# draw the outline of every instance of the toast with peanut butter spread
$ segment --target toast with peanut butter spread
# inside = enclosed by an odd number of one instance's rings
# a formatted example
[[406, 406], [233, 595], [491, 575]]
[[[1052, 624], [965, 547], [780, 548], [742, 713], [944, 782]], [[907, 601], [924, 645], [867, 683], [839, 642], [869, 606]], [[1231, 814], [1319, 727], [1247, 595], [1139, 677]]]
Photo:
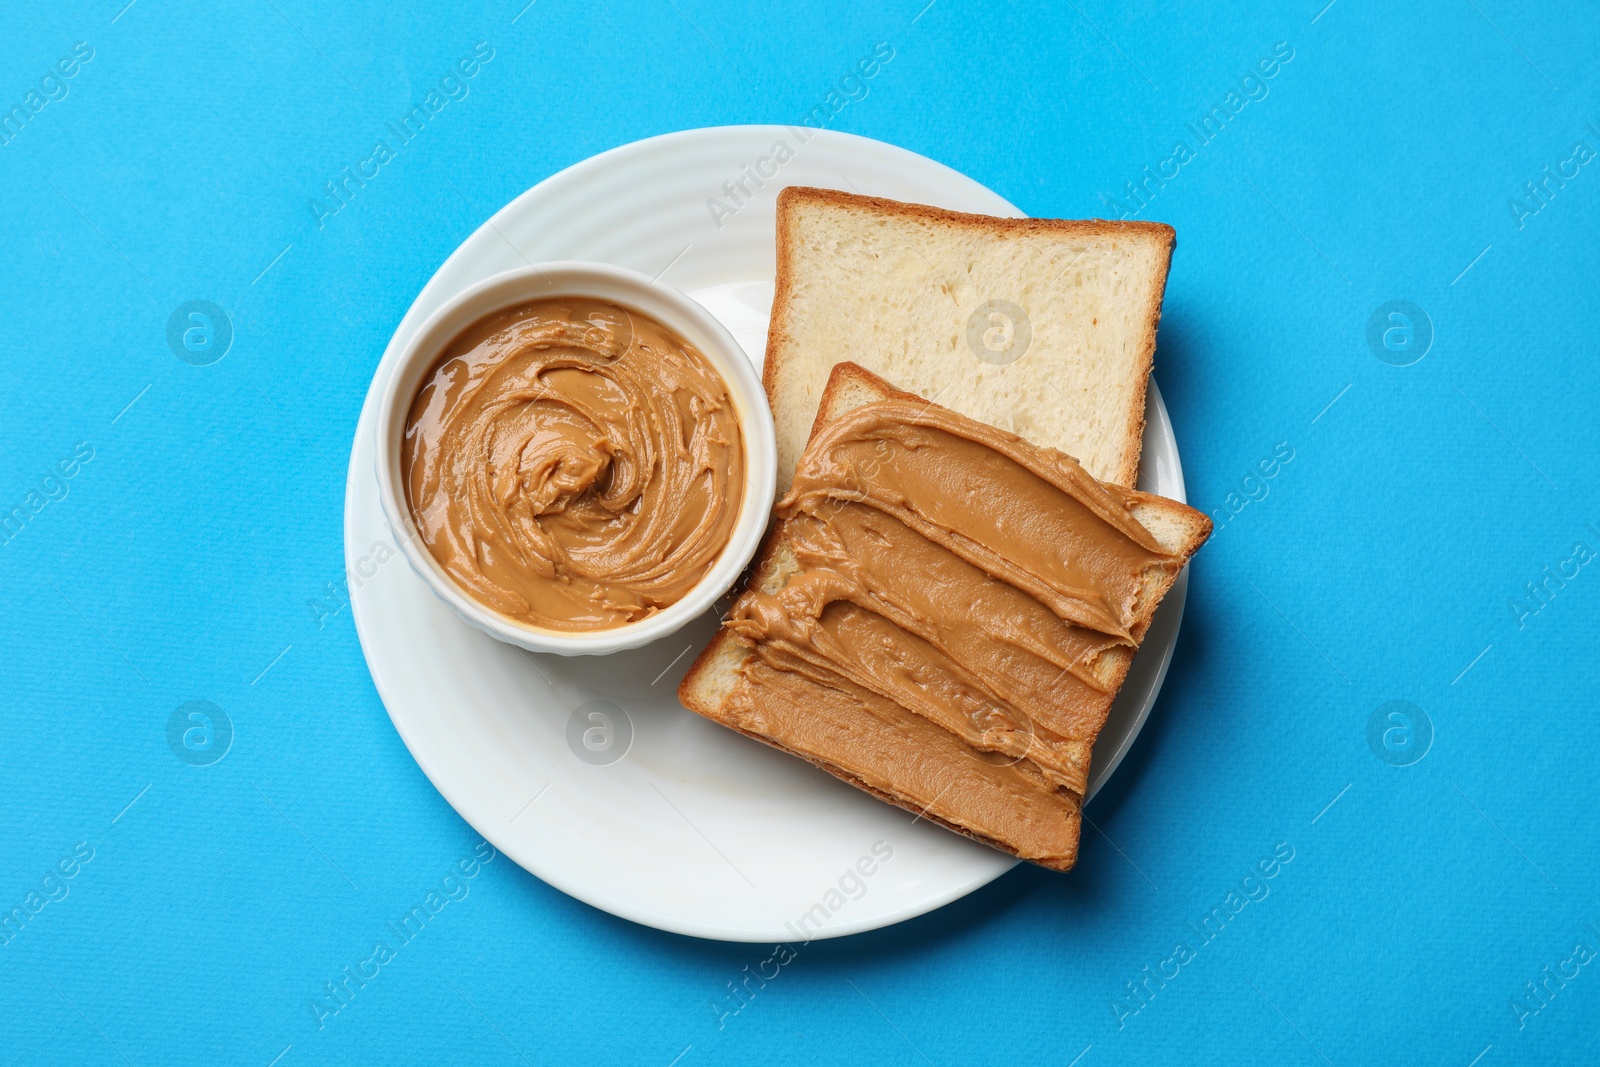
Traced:
[[1094, 478], [1129, 487], [1137, 484], [1148, 379], [1175, 233], [1170, 226], [1155, 222], [991, 217], [823, 189], [790, 186], [778, 196], [776, 286], [763, 375], [777, 430], [778, 493], [786, 492], [834, 364], [851, 360], [899, 386], [974, 418], [1075, 457]]
[[1212, 527], [1206, 516], [1178, 502], [1097, 481], [1072, 459], [899, 390], [857, 364], [833, 367], [790, 492], [721, 629], [691, 668], [677, 691], [684, 705], [708, 718], [795, 755], [889, 803], [996, 848], [1054, 869], [1068, 870], [1076, 861], [1080, 815], [1092, 747], [1158, 603]]

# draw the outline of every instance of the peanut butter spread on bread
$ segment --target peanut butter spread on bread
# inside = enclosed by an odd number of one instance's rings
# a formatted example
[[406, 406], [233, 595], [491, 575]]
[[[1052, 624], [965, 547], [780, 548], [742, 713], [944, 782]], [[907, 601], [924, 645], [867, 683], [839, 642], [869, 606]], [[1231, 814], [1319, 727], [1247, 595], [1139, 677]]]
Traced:
[[902, 396], [860, 406], [819, 427], [799, 462], [791, 489], [778, 505], [782, 534], [799, 567], [776, 591], [747, 590], [726, 624], [755, 651], [729, 701], [734, 724], [808, 758], [837, 767], [876, 792], [925, 798], [929, 818], [998, 839], [1024, 858], [1070, 863], [1077, 844], [1077, 809], [1087, 788], [1090, 751], [1122, 679], [1108, 659], [1131, 655], [1150, 605], [1142, 601], [1154, 572], [1176, 572], [1184, 559], [1166, 551], [1131, 512], [1138, 493], [1095, 480], [1072, 458], [935, 405]]

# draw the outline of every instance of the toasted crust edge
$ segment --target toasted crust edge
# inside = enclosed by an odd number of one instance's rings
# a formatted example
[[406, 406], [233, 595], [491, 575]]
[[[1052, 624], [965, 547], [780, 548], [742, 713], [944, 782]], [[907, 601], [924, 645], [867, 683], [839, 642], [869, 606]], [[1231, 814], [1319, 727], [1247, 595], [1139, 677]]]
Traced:
[[[1140, 220], [1017, 218], [976, 214], [817, 187], [789, 186], [780, 191], [777, 198], [775, 289], [763, 369], [763, 383], [770, 405], [777, 408], [777, 354], [790, 340], [788, 318], [791, 283], [789, 248], [792, 240], [792, 211], [803, 202], [870, 209], [885, 214], [919, 218], [985, 230], [1030, 233], [1050, 232], [1094, 236], [1127, 235], [1157, 239], [1161, 257], [1161, 280], [1154, 290], [1144, 316], [1149, 320], [1148, 343], [1138, 357], [1142, 369], [1133, 392], [1127, 424], [1135, 444], [1112, 482], [1130, 489], [1136, 484], [1141, 463], [1146, 397], [1171, 261], [1177, 233], [1170, 224]], [[819, 413], [826, 405], [819, 402]]]

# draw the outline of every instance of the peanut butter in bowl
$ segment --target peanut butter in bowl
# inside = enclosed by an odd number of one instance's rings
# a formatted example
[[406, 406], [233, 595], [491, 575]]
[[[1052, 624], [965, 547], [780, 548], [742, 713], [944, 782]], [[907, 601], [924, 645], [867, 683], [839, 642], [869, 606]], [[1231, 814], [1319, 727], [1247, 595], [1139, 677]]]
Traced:
[[540, 629], [571, 633], [611, 629], [649, 618], [683, 599], [713, 569], [739, 520], [745, 481], [744, 440], [727, 384], [700, 351], [651, 318], [611, 303], [584, 298], [535, 300], [485, 317], [460, 334], [423, 378], [405, 423], [400, 460], [405, 500], [421, 542], [442, 570], [474, 599], [503, 616]]

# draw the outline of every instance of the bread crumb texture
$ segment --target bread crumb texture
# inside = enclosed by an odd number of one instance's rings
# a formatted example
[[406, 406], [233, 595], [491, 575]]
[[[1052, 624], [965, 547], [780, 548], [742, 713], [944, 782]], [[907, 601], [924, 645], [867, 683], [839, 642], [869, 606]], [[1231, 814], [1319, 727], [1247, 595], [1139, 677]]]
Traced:
[[1006, 220], [967, 222], [801, 197], [790, 206], [785, 325], [772, 350], [782, 481], [786, 484], [805, 442], [829, 371], [838, 361], [854, 361], [894, 383], [918, 383], [918, 393], [980, 421], [1008, 429], [1038, 444], [1066, 451], [1098, 479], [1132, 484], [1142, 432], [1142, 404], [1170, 247], [1162, 229], [1121, 235], [1047, 228], [1019, 229]]

